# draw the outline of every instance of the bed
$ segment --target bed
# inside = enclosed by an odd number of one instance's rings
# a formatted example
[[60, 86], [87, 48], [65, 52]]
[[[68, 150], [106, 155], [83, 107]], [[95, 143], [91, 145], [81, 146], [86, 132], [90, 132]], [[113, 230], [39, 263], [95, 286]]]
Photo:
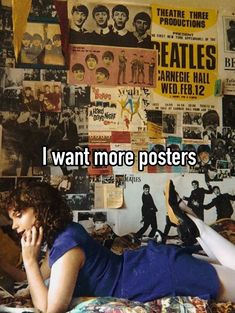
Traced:
[[[201, 313], [205, 312], [216, 313], [231, 313], [235, 312], [235, 304], [229, 302], [227, 303], [210, 302], [194, 297], [168, 297], [156, 300], [146, 303], [133, 302], [126, 299], [120, 299], [108, 297], [104, 297], [100, 298], [83, 298], [73, 299], [69, 312], [74, 313], [88, 313], [92, 312], [96, 313], [100, 312], [105, 313], [173, 313]], [[141, 243], [131, 234], [121, 237], [116, 236], [108, 225], [104, 225], [104, 227], [93, 234], [94, 238], [95, 238], [108, 247], [116, 253], [120, 254], [129, 249], [135, 249], [139, 247]], [[0, 312], [38, 312], [33, 307], [30, 297], [27, 295], [22, 295], [17, 297], [7, 296], [0, 298]], [[226, 238], [235, 244], [235, 221], [228, 219], [222, 219], [211, 226]], [[175, 238], [173, 243], [180, 244], [179, 238]], [[20, 289], [19, 285], [17, 288]]]

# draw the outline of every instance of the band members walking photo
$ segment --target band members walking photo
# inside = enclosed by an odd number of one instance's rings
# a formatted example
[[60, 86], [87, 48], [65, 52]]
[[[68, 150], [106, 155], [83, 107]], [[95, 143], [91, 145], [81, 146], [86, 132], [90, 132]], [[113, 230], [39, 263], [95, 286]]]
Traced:
[[157, 230], [157, 220], [156, 216], [157, 208], [154, 203], [152, 196], [150, 193], [150, 187], [148, 184], [144, 184], [143, 188], [142, 201], [142, 217], [143, 227], [134, 235], [138, 238], [142, 237], [142, 235], [146, 232], [149, 227], [150, 226], [151, 226], [151, 230], [148, 236], [149, 237], [154, 237]]
[[217, 220], [224, 218], [231, 218], [232, 215], [234, 211], [232, 206], [231, 201], [235, 201], [235, 195], [232, 195], [228, 193], [221, 193], [219, 186], [214, 186], [213, 189], [213, 191], [216, 196], [211, 202], [203, 206], [206, 211], [214, 207], [216, 208], [217, 218]]
[[207, 194], [212, 194], [213, 192], [212, 186], [211, 186], [209, 182], [207, 182], [208, 189], [202, 188], [204, 187], [199, 187], [199, 183], [197, 180], [193, 180], [191, 184], [192, 184], [193, 189], [189, 197], [184, 196], [183, 199], [187, 201], [188, 201], [187, 204], [200, 219], [204, 220], [204, 206], [203, 206], [206, 193]]

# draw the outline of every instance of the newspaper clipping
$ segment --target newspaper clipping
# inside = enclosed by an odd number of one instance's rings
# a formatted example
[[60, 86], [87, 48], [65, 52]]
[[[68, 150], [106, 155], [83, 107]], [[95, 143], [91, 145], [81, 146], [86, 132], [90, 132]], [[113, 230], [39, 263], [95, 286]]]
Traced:
[[123, 189], [119, 187], [116, 187], [115, 184], [109, 184], [95, 183], [95, 197], [94, 208], [97, 209], [117, 209], [122, 207], [123, 205]]

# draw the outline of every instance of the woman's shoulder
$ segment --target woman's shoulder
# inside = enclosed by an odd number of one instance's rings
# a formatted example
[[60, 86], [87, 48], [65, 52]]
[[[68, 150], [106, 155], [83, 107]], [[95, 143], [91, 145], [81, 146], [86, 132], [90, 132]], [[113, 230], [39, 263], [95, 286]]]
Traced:
[[54, 242], [50, 250], [49, 255], [49, 265], [52, 266], [55, 261], [68, 251], [78, 246], [84, 250], [86, 249], [87, 242], [89, 241], [89, 235], [83, 227], [83, 226], [78, 223], [73, 222], [69, 224], [68, 224], [64, 230], [59, 233]]
[[80, 235], [89, 236], [85, 229], [84, 228], [81, 224], [74, 222], [72, 222], [68, 224], [65, 229], [60, 232], [58, 236], [59, 237], [76, 236], [80, 236], [78, 237], [82, 236]]

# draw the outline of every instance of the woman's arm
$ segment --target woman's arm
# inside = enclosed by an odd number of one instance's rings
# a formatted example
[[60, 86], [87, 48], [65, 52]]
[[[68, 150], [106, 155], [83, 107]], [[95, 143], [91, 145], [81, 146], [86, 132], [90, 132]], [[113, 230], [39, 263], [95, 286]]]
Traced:
[[51, 271], [49, 265], [49, 250], [47, 250], [45, 258], [44, 258], [40, 267], [40, 270], [44, 281], [50, 277], [50, 273]]
[[48, 313], [62, 313], [66, 311], [71, 301], [77, 278], [78, 273], [84, 262], [85, 258], [83, 251], [79, 248], [75, 248], [70, 250], [66, 253], [53, 264], [51, 272], [49, 290], [45, 285], [38, 265], [35, 261], [35, 263], [28, 264], [26, 271], [31, 295], [33, 303], [35, 307], [43, 312]]
[[31, 295], [34, 306], [45, 313], [61, 313], [66, 311], [72, 298], [73, 293], [78, 274], [85, 261], [85, 257], [84, 253], [80, 248], [76, 247], [67, 252], [52, 265], [49, 290], [44, 283], [44, 276], [40, 270], [37, 258], [39, 251], [42, 238], [42, 231], [41, 229], [38, 235], [36, 228], [32, 227], [31, 231], [26, 231], [24, 238], [21, 239], [22, 249], [22, 254], [26, 272]]
[[47, 304], [47, 296], [48, 290], [44, 283], [43, 276], [40, 270], [38, 260], [43, 234], [43, 232], [40, 226], [39, 233], [34, 225], [31, 229], [25, 231], [21, 239], [22, 252], [22, 256], [29, 286], [30, 292], [34, 306], [44, 312], [46, 312]]
[[44, 283], [44, 282], [37, 260], [32, 260], [30, 261], [24, 260], [24, 264], [26, 272], [30, 293], [34, 306], [40, 310], [41, 311], [46, 312], [47, 306], [47, 298], [48, 290]]
[[71, 301], [77, 279], [78, 274], [83, 265], [85, 261], [85, 253], [79, 248], [77, 247], [72, 249], [67, 252], [53, 264], [51, 272], [50, 284], [48, 294], [47, 308], [46, 313], [61, 313], [67, 311], [69, 305]]

